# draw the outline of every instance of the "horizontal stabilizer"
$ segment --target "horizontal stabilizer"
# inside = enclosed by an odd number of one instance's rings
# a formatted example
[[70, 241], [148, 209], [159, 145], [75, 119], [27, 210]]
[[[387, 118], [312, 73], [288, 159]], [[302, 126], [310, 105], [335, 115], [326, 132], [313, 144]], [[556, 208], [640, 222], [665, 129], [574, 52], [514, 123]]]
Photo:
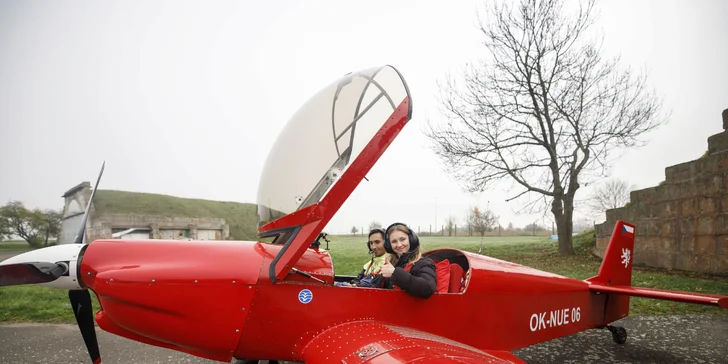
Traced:
[[698, 304], [711, 305], [724, 308], [728, 308], [728, 296], [713, 295], [707, 294], [699, 294], [690, 292], [686, 292], [635, 287], [629, 286], [609, 286], [598, 284], [590, 284], [590, 290], [596, 292], [622, 294], [632, 296], [649, 298], [667, 300]]

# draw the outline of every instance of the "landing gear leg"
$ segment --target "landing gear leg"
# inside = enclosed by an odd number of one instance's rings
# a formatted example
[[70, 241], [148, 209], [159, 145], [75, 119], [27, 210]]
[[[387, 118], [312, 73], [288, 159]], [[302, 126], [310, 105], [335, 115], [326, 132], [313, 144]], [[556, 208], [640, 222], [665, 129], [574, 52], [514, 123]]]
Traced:
[[626, 342], [627, 338], [627, 332], [625, 328], [617, 326], [607, 325], [606, 327], [612, 334], [613, 340], [618, 344], [623, 344]]

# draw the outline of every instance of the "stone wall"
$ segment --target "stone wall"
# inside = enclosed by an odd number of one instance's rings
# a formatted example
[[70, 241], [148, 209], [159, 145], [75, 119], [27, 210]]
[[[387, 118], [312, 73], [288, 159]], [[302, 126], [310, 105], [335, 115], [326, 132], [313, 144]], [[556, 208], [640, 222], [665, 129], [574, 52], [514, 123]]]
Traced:
[[[64, 198], [64, 206], [62, 211], [61, 230], [58, 239], [58, 244], [66, 244], [73, 243], [80, 227], [81, 221], [85, 210], [91, 195], [91, 189], [90, 182], [84, 182], [70, 189], [61, 196]], [[89, 216], [92, 216], [95, 212], [93, 205], [89, 209]], [[86, 232], [88, 238], [89, 226], [87, 224]]]
[[606, 222], [595, 226], [597, 241], [594, 253], [603, 256], [617, 219], [636, 224], [634, 264], [724, 275], [728, 275], [728, 130], [728, 108], [722, 112], [724, 132], [708, 137], [708, 154], [696, 160], [665, 168], [665, 182], [657, 186], [631, 192], [629, 206], [606, 211]]
[[82, 183], [70, 189], [61, 196], [64, 198], [64, 206], [62, 212], [62, 216], [65, 218], [84, 212], [92, 191], [91, 192], [90, 182], [82, 182]]

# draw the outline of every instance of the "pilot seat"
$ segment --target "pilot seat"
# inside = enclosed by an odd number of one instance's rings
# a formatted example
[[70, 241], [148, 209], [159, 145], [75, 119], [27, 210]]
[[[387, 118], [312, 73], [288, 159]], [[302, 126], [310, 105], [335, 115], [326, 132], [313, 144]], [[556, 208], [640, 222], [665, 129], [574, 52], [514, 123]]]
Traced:
[[423, 256], [432, 259], [436, 265], [436, 270], [437, 288], [436, 293], [440, 294], [455, 293], [455, 294], [464, 292], [467, 280], [467, 274], [469, 270], [469, 265], [466, 257], [460, 252], [456, 250], [446, 249], [441, 249], [425, 253]]

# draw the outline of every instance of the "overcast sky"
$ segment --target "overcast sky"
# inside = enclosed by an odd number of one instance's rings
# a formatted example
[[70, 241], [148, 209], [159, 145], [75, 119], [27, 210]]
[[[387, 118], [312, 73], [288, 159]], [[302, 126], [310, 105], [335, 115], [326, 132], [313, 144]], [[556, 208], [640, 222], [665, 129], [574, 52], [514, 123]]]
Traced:
[[[429, 224], [442, 225], [447, 215], [455, 215], [462, 224], [465, 209], [471, 204], [487, 205], [501, 216], [501, 224], [526, 225], [539, 217], [513, 213], [522, 205], [503, 201], [512, 195], [499, 189], [472, 196], [460, 191], [457, 182], [444, 173], [422, 134], [426, 117], [438, 117], [434, 98], [437, 80], [483, 54], [475, 24], [475, 11], [482, 1], [287, 1], [265, 2], [229, 1], [126, 1], [122, 2], [2, 0], [0, 8], [0, 203], [18, 199], [30, 207], [62, 208], [64, 192], [82, 181], [94, 181], [103, 160], [108, 162], [100, 188], [168, 194], [177, 196], [254, 203], [261, 169], [273, 140], [294, 111], [319, 89], [348, 72], [383, 64], [392, 64], [403, 73], [413, 95], [413, 119], [367, 177], [327, 227], [330, 232], [347, 232], [352, 225], [365, 226], [373, 219], [387, 224], [396, 220], [427, 230]], [[650, 145], [625, 154], [614, 166], [612, 174], [645, 189], [664, 180], [664, 168], [700, 157], [707, 148], [707, 137], [722, 131], [720, 113], [728, 107], [728, 2], [723, 0], [665, 1], [608, 0], [599, 5], [607, 52], [621, 52], [624, 64], [650, 69], [650, 83], [658, 89], [672, 115], [670, 124], [650, 134]], [[577, 196], [584, 197], [590, 193], [586, 187]]]

